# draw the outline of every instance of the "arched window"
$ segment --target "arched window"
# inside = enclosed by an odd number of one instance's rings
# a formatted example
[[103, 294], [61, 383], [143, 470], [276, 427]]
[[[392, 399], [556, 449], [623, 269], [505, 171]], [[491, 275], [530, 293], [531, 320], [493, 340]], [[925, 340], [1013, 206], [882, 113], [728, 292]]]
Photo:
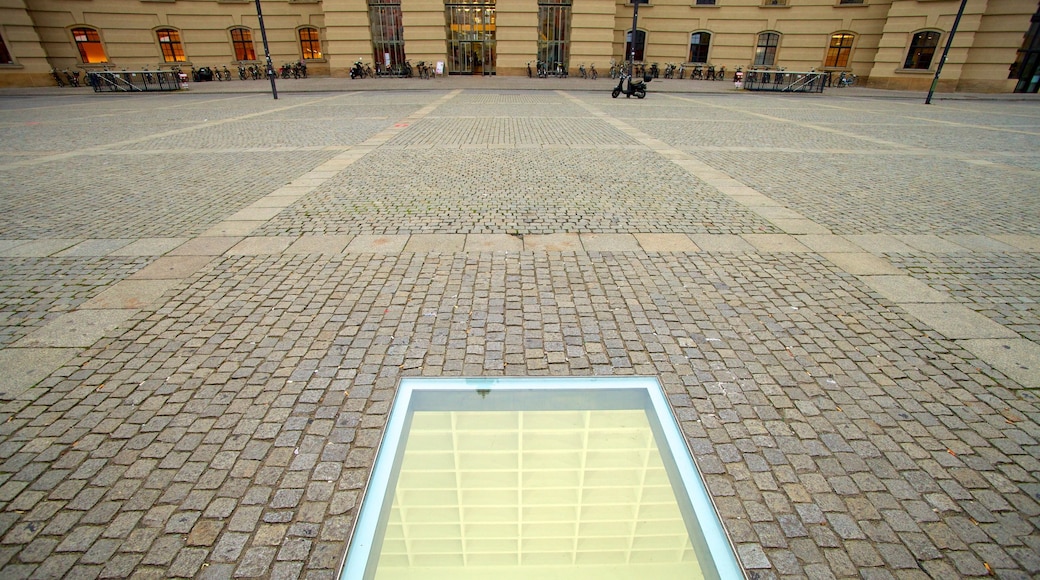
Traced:
[[317, 28], [309, 27], [304, 27], [299, 29], [298, 33], [300, 42], [302, 58], [305, 60], [315, 60], [323, 58], [319, 36], [319, 32]]
[[855, 37], [852, 33], [833, 33], [831, 38], [824, 64], [825, 67], [846, 68], [850, 59], [851, 51]]
[[104, 63], [109, 61], [102, 45], [98, 31], [92, 28], [74, 28], [71, 32], [83, 63]]
[[917, 69], [926, 70], [930, 68], [933, 57], [940, 38], [940, 32], [934, 31], [923, 31], [914, 34], [907, 55], [904, 65], [904, 69]]
[[0, 37], [0, 65], [9, 64], [14, 64], [14, 61], [8, 48], [1, 34]]
[[181, 40], [179, 31], [172, 29], [161, 29], [156, 31], [157, 37], [163, 57], [164, 62], [184, 62], [186, 59]]
[[256, 60], [255, 51], [250, 28], [234, 28], [230, 30], [235, 58], [238, 61], [249, 61]]
[[764, 32], [759, 34], [755, 54], [754, 65], [759, 66], [774, 66], [776, 59], [776, 54], [780, 38], [780, 34], [775, 32]]
[[[641, 30], [636, 30], [635, 53], [633, 59], [635, 61], [642, 61], [644, 57], [646, 38], [646, 32]], [[632, 32], [630, 29], [626, 34], [626, 43], [624, 56], [626, 61], [632, 54]]]
[[690, 46], [688, 62], [697, 63], [707, 63], [711, 37], [711, 32], [692, 32], [690, 39]]

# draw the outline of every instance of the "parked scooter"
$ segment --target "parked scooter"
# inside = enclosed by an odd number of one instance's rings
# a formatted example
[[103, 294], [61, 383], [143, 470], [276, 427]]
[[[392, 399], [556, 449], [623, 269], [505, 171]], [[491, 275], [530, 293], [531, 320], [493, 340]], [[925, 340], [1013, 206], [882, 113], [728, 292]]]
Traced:
[[353, 79], [364, 78], [363, 62], [359, 59], [350, 70], [350, 78]]
[[625, 94], [627, 99], [634, 95], [641, 100], [646, 96], [647, 83], [653, 79], [647, 74], [641, 79], [634, 79], [628, 74], [624, 72], [619, 77], [619, 82], [612, 92], [612, 98], [616, 98], [620, 95]]

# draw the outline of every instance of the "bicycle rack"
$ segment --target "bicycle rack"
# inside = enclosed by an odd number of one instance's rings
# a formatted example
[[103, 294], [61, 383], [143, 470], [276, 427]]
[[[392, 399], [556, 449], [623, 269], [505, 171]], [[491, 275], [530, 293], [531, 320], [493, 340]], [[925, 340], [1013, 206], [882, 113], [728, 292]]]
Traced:
[[86, 82], [97, 92], [137, 92], [170, 91], [180, 90], [182, 86], [179, 73], [175, 71], [106, 71], [102, 72], [88, 72]]
[[819, 72], [802, 72], [758, 69], [745, 72], [743, 83], [744, 90], [755, 91], [817, 93], [823, 93], [826, 78], [826, 74]]

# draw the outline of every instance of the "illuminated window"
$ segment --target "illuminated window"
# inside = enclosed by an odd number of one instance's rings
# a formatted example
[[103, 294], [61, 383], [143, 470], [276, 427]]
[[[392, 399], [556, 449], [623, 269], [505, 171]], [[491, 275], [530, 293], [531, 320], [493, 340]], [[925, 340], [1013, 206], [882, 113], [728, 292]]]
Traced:
[[836, 33], [832, 35], [824, 65], [826, 67], [837, 67], [842, 68], [847, 67], [854, 39], [854, 35], [846, 33]]
[[926, 31], [914, 34], [904, 65], [904, 69], [920, 69], [925, 70], [929, 69], [940, 37], [940, 33], [933, 31]]
[[256, 59], [254, 46], [251, 34], [251, 30], [246, 28], [235, 28], [230, 30], [234, 51], [236, 61], [250, 61]]
[[780, 35], [774, 32], [765, 32], [758, 35], [754, 65], [759, 66], [772, 66], [775, 64], [777, 48], [779, 43]]
[[170, 29], [157, 30], [157, 36], [162, 53], [164, 62], [181, 62], [186, 61], [186, 59], [180, 37], [179, 31]]
[[700, 63], [708, 63], [708, 55], [711, 37], [711, 33], [707, 32], [695, 32], [691, 34], [689, 58], [687, 62]]
[[323, 58], [319, 37], [319, 31], [315, 28], [300, 28], [299, 35], [302, 55], [304, 60], [313, 60]]
[[83, 63], [104, 63], [108, 61], [97, 30], [89, 28], [77, 28], [72, 30], [72, 34]]

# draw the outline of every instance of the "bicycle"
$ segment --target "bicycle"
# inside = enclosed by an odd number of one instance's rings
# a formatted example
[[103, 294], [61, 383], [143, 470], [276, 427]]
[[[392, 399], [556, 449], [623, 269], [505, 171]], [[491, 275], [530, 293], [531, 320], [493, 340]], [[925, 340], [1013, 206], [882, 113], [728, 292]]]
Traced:
[[839, 77], [837, 87], [842, 88], [848, 87], [854, 85], [857, 79], [856, 75], [843, 71]]
[[587, 71], [583, 63], [582, 62], [579, 66], [579, 74], [583, 79], [587, 79], [588, 77]]
[[590, 63], [590, 69], [589, 74], [592, 80], [594, 80], [598, 79], [598, 73], [595, 68], [594, 63]]

